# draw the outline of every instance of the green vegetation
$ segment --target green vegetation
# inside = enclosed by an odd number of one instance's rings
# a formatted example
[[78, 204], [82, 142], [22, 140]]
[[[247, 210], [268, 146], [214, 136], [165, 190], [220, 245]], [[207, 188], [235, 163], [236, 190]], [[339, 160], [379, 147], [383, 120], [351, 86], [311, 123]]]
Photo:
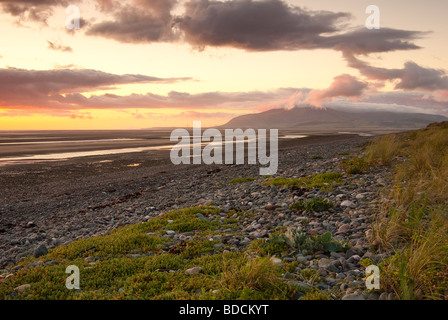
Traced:
[[399, 152], [401, 144], [397, 140], [397, 135], [387, 135], [376, 139], [368, 146], [365, 153], [366, 159], [369, 164], [376, 165], [390, 165], [395, 157]]
[[323, 191], [332, 189], [333, 184], [342, 184], [342, 173], [328, 172], [326, 173], [318, 174], [300, 178], [289, 178], [279, 177], [273, 178], [261, 184], [268, 185], [280, 186], [284, 187], [286, 186], [290, 187], [295, 186], [309, 188], [319, 188]]
[[295, 202], [296, 203], [290, 205], [289, 208], [293, 211], [300, 212], [304, 210], [305, 210], [305, 202], [303, 201], [299, 201]]
[[369, 163], [363, 158], [356, 157], [351, 159], [345, 160], [341, 163], [341, 165], [344, 170], [347, 174], [362, 174], [368, 171], [369, 169]]
[[307, 202], [301, 200], [296, 202], [293, 204], [291, 204], [289, 208], [293, 211], [300, 212], [305, 210], [309, 212], [322, 212], [334, 207], [334, 204], [330, 201], [329, 200], [316, 197], [317, 198], [310, 199], [306, 201]]
[[306, 211], [311, 212], [322, 212], [334, 207], [334, 204], [330, 201], [329, 200], [316, 197], [316, 198], [311, 199], [306, 201], [305, 207]]
[[366, 151], [366, 158], [371, 164], [382, 165], [393, 164], [395, 171], [393, 187], [389, 189], [387, 194], [389, 201], [385, 203], [384, 209], [381, 215], [374, 224], [373, 235], [371, 241], [383, 251], [393, 254], [391, 258], [387, 259], [381, 266], [382, 272], [382, 289], [393, 291], [402, 299], [446, 299], [446, 293], [448, 289], [448, 247], [448, 123], [430, 125], [428, 128], [402, 134], [382, 137], [368, 147]]
[[303, 231], [296, 229], [289, 229], [287, 233], [285, 234], [286, 242], [290, 247], [296, 248], [302, 251], [305, 250], [312, 252], [318, 251], [333, 252], [340, 252], [345, 251], [349, 249], [349, 245], [346, 243], [342, 243], [333, 239], [332, 234], [328, 232], [321, 235], [317, 235], [307, 236]]
[[316, 269], [312, 269], [308, 268], [310, 269], [303, 269], [300, 271], [300, 275], [306, 280], [310, 283], [315, 283], [315, 282], [320, 280], [320, 275], [319, 275], [317, 270]]
[[324, 157], [317, 155], [312, 156], [312, 159], [315, 160], [322, 160], [323, 158]]
[[[222, 222], [219, 218], [220, 209], [212, 207], [196, 207], [172, 211], [143, 223], [117, 229], [106, 235], [77, 241], [50, 251], [47, 255], [39, 258], [28, 258], [18, 264], [24, 267], [0, 284], [0, 299], [148, 299], [289, 299], [292, 291], [281, 279], [282, 268], [273, 264], [268, 258], [253, 257], [243, 252], [229, 252], [215, 247], [220, 241], [216, 240], [210, 241], [210, 236], [217, 234], [217, 228], [226, 228], [231, 222]], [[64, 284], [68, 276], [65, 271], [69, 265], [79, 266], [81, 278], [81, 290], [67, 290]], [[183, 232], [196, 231], [193, 240], [175, 242], [164, 234], [168, 230], [178, 230]], [[194, 267], [202, 267], [200, 274], [186, 274], [186, 270]], [[30, 288], [21, 292], [15, 288], [29, 283]], [[44, 265], [30, 266], [30, 262], [43, 261]], [[55, 261], [55, 264], [44, 264], [49, 261]]]
[[257, 180], [257, 178], [253, 178], [249, 177], [247, 178], [236, 178], [229, 181], [228, 182], [229, 184], [240, 183], [244, 183], [251, 182]]
[[314, 290], [307, 292], [305, 295], [301, 300], [330, 300], [332, 299], [330, 293], [326, 291], [318, 290]]
[[260, 253], [272, 255], [276, 253], [284, 253], [289, 248], [296, 249], [302, 252], [314, 252], [318, 251], [331, 252], [342, 252], [347, 250], [351, 247], [346, 243], [342, 243], [333, 239], [332, 235], [330, 232], [320, 235], [315, 235], [309, 236], [303, 231], [296, 229], [289, 229], [286, 233], [282, 234], [274, 233], [264, 242], [259, 242], [258, 244]]
[[268, 240], [259, 239], [252, 242], [251, 245], [251, 249], [257, 252], [262, 256], [271, 256], [283, 253], [288, 252], [290, 247], [288, 245], [283, 234], [281, 234], [278, 232], [273, 232]]

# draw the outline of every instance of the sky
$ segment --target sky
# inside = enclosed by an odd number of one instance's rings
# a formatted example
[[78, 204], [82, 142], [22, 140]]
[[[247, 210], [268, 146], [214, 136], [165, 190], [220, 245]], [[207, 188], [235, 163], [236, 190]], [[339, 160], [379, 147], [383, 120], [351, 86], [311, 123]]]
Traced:
[[[239, 115], [260, 112], [271, 109], [310, 105], [320, 108], [340, 108], [415, 112], [448, 115], [448, 47], [446, 21], [448, 2], [440, 0], [413, 1], [391, 0], [231, 0], [227, 1], [193, 0], [0, 0], [0, 25], [2, 44], [0, 48], [0, 130], [93, 130], [191, 126], [194, 121], [202, 121], [204, 126], [220, 125]], [[371, 20], [373, 12], [365, 9], [373, 3], [379, 10], [379, 19]], [[378, 23], [378, 28], [367, 28], [366, 21]]]

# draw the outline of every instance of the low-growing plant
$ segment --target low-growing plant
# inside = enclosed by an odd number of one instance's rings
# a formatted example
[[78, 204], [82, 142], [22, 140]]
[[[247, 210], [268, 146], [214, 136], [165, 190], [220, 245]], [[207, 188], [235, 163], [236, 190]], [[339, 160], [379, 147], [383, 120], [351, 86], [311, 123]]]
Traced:
[[296, 211], [297, 212], [305, 210], [305, 202], [303, 201], [298, 201], [293, 204], [291, 204], [289, 208], [293, 211]]
[[259, 242], [254, 242], [252, 248], [257, 251], [258, 251], [260, 255], [265, 256], [270, 256], [288, 251], [289, 247], [286, 241], [285, 235], [275, 232], [270, 235], [269, 239], [265, 240], [259, 240]]
[[256, 291], [285, 291], [286, 287], [282, 284], [280, 276], [280, 269], [268, 258], [248, 258], [246, 263], [243, 265], [236, 265], [225, 261], [223, 265], [223, 270], [221, 278], [221, 289], [231, 292], [246, 289], [250, 289]]
[[308, 212], [321, 212], [326, 211], [334, 207], [334, 204], [330, 201], [329, 200], [316, 197], [316, 198], [311, 199], [306, 201], [305, 208]]
[[373, 142], [366, 150], [366, 160], [375, 165], [394, 164], [394, 180], [385, 193], [386, 198], [381, 213], [374, 222], [371, 240], [373, 245], [390, 254], [390, 258], [386, 259], [381, 270], [381, 287], [390, 292], [395, 292], [398, 297], [405, 300], [418, 299], [446, 299], [448, 287], [448, 179], [448, 123], [430, 125], [424, 129], [383, 137]]
[[240, 183], [244, 183], [251, 182], [257, 180], [257, 178], [248, 177], [246, 178], [236, 178], [229, 181], [228, 182], [229, 184]]
[[350, 159], [344, 160], [341, 164], [342, 167], [347, 174], [362, 174], [368, 171], [369, 169], [369, 165], [368, 163], [365, 159], [357, 157]]
[[398, 140], [396, 135], [387, 135], [378, 138], [373, 141], [366, 149], [365, 153], [366, 159], [369, 164], [376, 165], [390, 165], [392, 162], [395, 156], [399, 154], [400, 149], [401, 145]]
[[305, 296], [302, 297], [301, 300], [332, 300], [331, 294], [329, 292], [321, 290], [317, 290], [316, 288], [316, 290], [312, 290], [306, 293]]
[[284, 236], [283, 238], [278, 237], [277, 241], [283, 240], [287, 245], [291, 247], [299, 250], [304, 252], [304, 250], [313, 252], [317, 251], [332, 252], [342, 252], [348, 250], [350, 247], [348, 243], [344, 243], [334, 240], [330, 231], [321, 235], [315, 235], [309, 236], [301, 230], [290, 228]]
[[300, 178], [288, 178], [280, 177], [272, 178], [267, 181], [262, 183], [264, 185], [270, 185], [286, 187], [292, 187], [294, 186], [308, 188], [318, 188], [323, 191], [331, 190], [334, 184], [338, 184], [342, 183], [342, 179], [343, 175], [341, 173], [331, 172], [325, 172], [327, 173], [318, 174]]
[[372, 263], [371, 259], [367, 258], [364, 258], [366, 259], [362, 259], [360, 262], [360, 266], [361, 265], [366, 268], [371, 265], [372, 265]]
[[317, 270], [316, 269], [306, 268], [307, 269], [303, 269], [300, 271], [300, 275], [311, 284], [319, 280], [320, 278], [320, 277]]

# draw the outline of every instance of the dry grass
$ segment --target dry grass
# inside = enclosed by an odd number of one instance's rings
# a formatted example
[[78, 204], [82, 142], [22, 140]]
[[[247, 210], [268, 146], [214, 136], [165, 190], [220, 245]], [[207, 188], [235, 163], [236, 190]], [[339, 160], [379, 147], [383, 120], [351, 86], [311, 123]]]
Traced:
[[[378, 165], [394, 164], [396, 171], [394, 179], [394, 184], [388, 195], [389, 201], [385, 203], [381, 214], [374, 224], [372, 242], [383, 251], [395, 252], [394, 256], [385, 263], [383, 280], [385, 288], [395, 291], [402, 299], [420, 299], [443, 298], [447, 288], [448, 278], [448, 261], [447, 257], [448, 249], [448, 125], [441, 125], [400, 135], [394, 135], [382, 137], [366, 149], [366, 157], [370, 163]], [[393, 159], [399, 154], [405, 158], [404, 162], [398, 163]]]
[[248, 258], [246, 265], [238, 265], [230, 264], [225, 262], [223, 268], [221, 284], [223, 289], [231, 291], [240, 290], [244, 288], [261, 291], [266, 290], [273, 290], [280, 289], [279, 285], [281, 282], [279, 275], [279, 271], [276, 265], [268, 258]]
[[373, 165], [390, 165], [392, 162], [394, 157], [399, 153], [401, 145], [397, 140], [396, 135], [386, 135], [388, 136], [383, 136], [375, 140], [373, 144], [370, 145], [366, 151], [365, 155], [367, 162]]

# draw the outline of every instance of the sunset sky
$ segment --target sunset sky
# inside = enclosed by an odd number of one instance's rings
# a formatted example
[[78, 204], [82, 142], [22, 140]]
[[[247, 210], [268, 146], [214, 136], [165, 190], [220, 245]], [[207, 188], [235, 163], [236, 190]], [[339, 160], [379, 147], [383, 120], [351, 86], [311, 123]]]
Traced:
[[[276, 108], [289, 108], [306, 103], [322, 107], [418, 112], [448, 115], [448, 30], [447, 26], [448, 2], [444, 0], [411, 1], [401, 0], [287, 0], [242, 0], [220, 1], [196, 0], [89, 0], [77, 1], [55, 0], [0, 0], [0, 25], [2, 44], [0, 48], [0, 130], [105, 129], [136, 129], [154, 127], [191, 126], [194, 120], [201, 120], [205, 126], [221, 125], [236, 116]], [[367, 5], [377, 5], [381, 11], [380, 30], [370, 30], [365, 26]], [[69, 30], [66, 25], [68, 5], [75, 5], [80, 9], [81, 25], [80, 30]]]

